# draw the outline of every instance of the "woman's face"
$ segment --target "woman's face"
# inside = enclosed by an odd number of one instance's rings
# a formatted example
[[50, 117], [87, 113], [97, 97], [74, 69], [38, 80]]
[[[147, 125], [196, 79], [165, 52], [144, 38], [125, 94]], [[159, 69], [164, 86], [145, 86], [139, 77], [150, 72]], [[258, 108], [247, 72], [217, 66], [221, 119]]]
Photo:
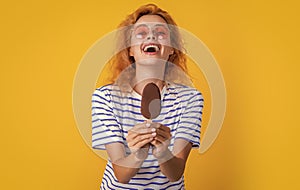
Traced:
[[133, 56], [136, 62], [136, 63], [140, 63], [147, 62], [146, 60], [168, 60], [169, 56], [174, 52], [173, 48], [171, 47], [169, 26], [168, 26], [164, 19], [157, 15], [145, 15], [140, 17], [138, 21], [134, 24], [131, 34], [131, 39], [130, 56]]

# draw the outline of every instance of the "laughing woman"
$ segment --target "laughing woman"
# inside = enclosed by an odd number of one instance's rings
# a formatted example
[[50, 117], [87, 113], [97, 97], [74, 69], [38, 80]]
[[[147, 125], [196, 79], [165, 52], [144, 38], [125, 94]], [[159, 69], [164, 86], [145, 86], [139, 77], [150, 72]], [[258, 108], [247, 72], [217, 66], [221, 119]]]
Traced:
[[[200, 145], [200, 132], [203, 104], [203, 97], [196, 89], [170, 80], [167, 75], [171, 75], [169, 69], [175, 66], [184, 73], [187, 73], [185, 56], [183, 52], [182, 41], [175, 23], [168, 13], [152, 3], [141, 7], [131, 14], [120, 24], [121, 38], [119, 42], [120, 50], [116, 55], [113, 62], [114, 84], [106, 85], [96, 89], [92, 97], [92, 142], [93, 148], [107, 151], [109, 158], [102, 180], [100, 189], [185, 189], [183, 175], [187, 159], [192, 148]], [[161, 95], [161, 109], [155, 118], [147, 118], [140, 112], [143, 92], [145, 86], [150, 83], [155, 84], [158, 88]], [[122, 73], [130, 68], [134, 75], [118, 82], [117, 78], [122, 78]], [[126, 93], [120, 93], [124, 91], [120, 86], [124, 87], [126, 82], [130, 85]]]

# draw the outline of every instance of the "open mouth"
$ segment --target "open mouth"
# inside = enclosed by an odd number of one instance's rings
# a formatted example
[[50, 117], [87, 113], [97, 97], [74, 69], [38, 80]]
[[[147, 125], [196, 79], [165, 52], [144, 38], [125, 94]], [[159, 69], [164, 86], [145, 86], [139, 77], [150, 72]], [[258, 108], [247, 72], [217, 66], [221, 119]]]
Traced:
[[150, 53], [154, 53], [159, 51], [160, 49], [160, 45], [156, 44], [147, 44], [142, 47], [143, 52]]

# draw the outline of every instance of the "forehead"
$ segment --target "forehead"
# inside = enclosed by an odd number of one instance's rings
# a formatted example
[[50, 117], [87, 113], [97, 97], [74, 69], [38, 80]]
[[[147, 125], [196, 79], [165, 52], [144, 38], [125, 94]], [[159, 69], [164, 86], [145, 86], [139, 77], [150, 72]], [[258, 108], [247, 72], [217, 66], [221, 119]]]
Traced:
[[136, 24], [149, 23], [156, 23], [167, 24], [165, 20], [161, 17], [157, 15], [145, 15], [141, 17], [137, 20]]

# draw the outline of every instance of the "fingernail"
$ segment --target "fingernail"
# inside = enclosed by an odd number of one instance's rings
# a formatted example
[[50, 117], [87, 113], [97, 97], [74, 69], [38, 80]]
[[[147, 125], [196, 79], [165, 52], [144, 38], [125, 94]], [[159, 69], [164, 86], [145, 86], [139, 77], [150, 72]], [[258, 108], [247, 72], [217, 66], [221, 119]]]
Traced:
[[157, 130], [154, 128], [152, 128], [151, 131], [154, 132]]
[[150, 123], [146, 123], [146, 127], [150, 127], [152, 125]]
[[156, 136], [156, 133], [152, 133], [152, 136]]

